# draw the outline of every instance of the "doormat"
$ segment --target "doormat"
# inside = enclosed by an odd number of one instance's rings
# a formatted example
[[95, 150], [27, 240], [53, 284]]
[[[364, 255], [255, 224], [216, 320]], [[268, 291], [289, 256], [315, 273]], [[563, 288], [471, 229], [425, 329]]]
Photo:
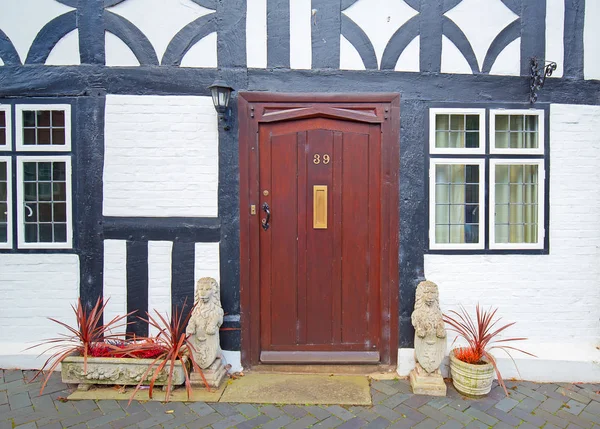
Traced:
[[252, 403], [288, 404], [302, 405], [306, 404], [327, 405], [371, 405], [370, 385], [367, 377], [360, 376], [309, 375], [303, 374], [278, 374], [250, 373], [229, 383], [219, 402]]

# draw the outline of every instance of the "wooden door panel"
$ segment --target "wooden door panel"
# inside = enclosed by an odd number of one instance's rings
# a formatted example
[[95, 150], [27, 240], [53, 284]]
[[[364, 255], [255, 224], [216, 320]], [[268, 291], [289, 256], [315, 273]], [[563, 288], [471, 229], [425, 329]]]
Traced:
[[[398, 106], [398, 96], [369, 95], [375, 102], [352, 103], [352, 98], [364, 99], [368, 96], [321, 96], [338, 101], [319, 103], [320, 96], [293, 95], [301, 102], [283, 102], [288, 96], [240, 93], [240, 172], [241, 236], [242, 360], [251, 366], [260, 362], [279, 363], [375, 363], [392, 363], [397, 351], [397, 316], [397, 209], [398, 121]], [[326, 226], [314, 220], [314, 186], [327, 193]], [[271, 210], [270, 228], [265, 231], [260, 224], [265, 214], [260, 208], [266, 202]], [[263, 97], [274, 101], [256, 102]]]

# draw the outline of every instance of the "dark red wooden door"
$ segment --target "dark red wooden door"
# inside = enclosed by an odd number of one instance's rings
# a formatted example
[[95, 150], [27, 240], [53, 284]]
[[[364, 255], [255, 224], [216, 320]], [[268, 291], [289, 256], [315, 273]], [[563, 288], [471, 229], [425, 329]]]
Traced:
[[[381, 132], [380, 125], [322, 118], [313, 118], [263, 124], [259, 127], [259, 166], [260, 222], [257, 226], [260, 230], [260, 361], [267, 362], [379, 362], [380, 328], [380, 293], [379, 276], [380, 266]], [[268, 214], [262, 208], [266, 203], [270, 214], [268, 229], [261, 227]]]

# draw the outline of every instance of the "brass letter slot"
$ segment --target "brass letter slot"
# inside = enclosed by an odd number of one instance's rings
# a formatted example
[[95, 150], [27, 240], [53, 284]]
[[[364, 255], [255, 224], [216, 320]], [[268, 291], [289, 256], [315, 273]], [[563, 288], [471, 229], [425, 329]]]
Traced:
[[313, 185], [313, 229], [327, 229], [327, 206], [328, 202], [327, 195], [327, 185]]

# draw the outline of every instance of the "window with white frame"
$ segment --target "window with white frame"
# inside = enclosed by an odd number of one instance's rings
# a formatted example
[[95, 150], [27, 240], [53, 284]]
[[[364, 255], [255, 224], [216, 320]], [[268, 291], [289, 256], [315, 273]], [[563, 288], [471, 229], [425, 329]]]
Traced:
[[[0, 248], [37, 249], [68, 249], [72, 247], [72, 200], [71, 169], [71, 106], [66, 104], [54, 105], [37, 105], [19, 104], [15, 106], [2, 106], [5, 112], [15, 112], [14, 146], [10, 140], [4, 148], [0, 147]], [[11, 188], [16, 187], [15, 207], [11, 207]], [[12, 233], [16, 229], [16, 243], [13, 243]], [[11, 172], [11, 164], [16, 165], [16, 172]]]
[[[475, 141], [474, 137], [467, 137], [467, 133], [486, 136], [485, 109], [479, 116], [478, 122], [471, 118], [471, 125], [467, 126], [468, 119], [478, 109], [443, 109], [435, 108], [430, 111], [429, 239], [430, 249], [453, 250], [485, 249], [522, 250], [544, 249], [545, 237], [545, 168], [544, 111], [537, 109], [489, 109], [489, 145], [484, 142], [467, 144], [467, 140]], [[452, 137], [455, 128], [464, 128], [464, 137]], [[449, 126], [445, 133], [440, 131], [456, 117], [465, 119], [454, 119], [456, 127]], [[486, 210], [488, 214], [487, 226], [485, 216]]]

